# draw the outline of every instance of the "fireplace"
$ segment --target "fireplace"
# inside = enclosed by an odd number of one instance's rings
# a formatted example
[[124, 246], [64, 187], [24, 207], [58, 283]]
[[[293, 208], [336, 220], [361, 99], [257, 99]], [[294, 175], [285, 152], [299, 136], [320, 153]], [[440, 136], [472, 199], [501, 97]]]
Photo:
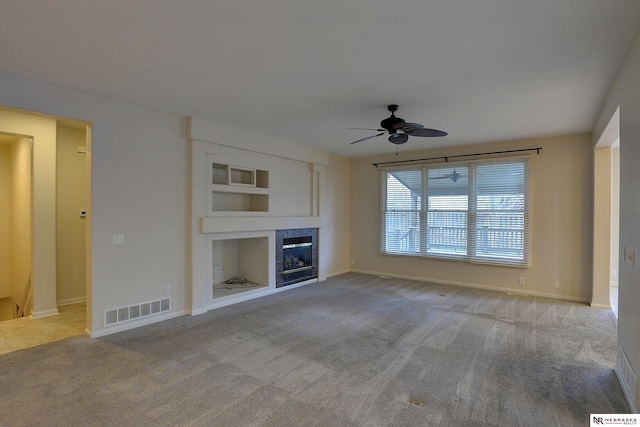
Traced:
[[318, 277], [317, 256], [317, 237], [318, 233], [317, 228], [276, 230], [276, 286], [277, 288], [297, 283]]
[[306, 237], [290, 238], [283, 238], [283, 275], [292, 274], [298, 272], [312, 269], [312, 248], [313, 244], [311, 236], [304, 236]]

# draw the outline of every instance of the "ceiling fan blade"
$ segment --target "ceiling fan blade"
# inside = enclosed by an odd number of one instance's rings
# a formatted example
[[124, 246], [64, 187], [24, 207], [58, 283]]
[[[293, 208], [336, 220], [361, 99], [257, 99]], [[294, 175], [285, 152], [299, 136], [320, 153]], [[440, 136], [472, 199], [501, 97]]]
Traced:
[[424, 125], [417, 123], [408, 123], [404, 122], [406, 123], [399, 123], [393, 126], [396, 129], [403, 130], [401, 131], [415, 130], [424, 128]]
[[384, 135], [385, 132], [383, 132], [376, 135], [366, 137], [352, 142], [349, 144], [354, 144], [360, 142], [377, 137]]
[[448, 135], [448, 133], [440, 130], [425, 128], [415, 129], [402, 130], [407, 134], [411, 136], [420, 137], [442, 137]]
[[365, 130], [369, 130], [381, 132], [385, 132], [386, 131], [385, 129], [381, 129], [377, 128], [378, 129], [368, 128], [347, 128], [350, 129]]

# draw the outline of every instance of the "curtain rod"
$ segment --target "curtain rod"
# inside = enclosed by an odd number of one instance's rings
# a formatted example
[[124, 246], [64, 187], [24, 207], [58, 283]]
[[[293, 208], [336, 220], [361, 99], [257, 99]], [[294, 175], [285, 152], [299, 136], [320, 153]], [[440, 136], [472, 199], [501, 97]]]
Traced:
[[511, 150], [499, 151], [479, 153], [445, 156], [440, 156], [428, 158], [413, 159], [409, 160], [404, 160], [384, 162], [375, 163], [371, 164], [377, 168], [380, 165], [395, 164], [411, 162], [426, 161], [444, 159], [447, 163], [449, 159], [456, 158], [487, 155], [500, 154], [512, 153], [517, 152], [521, 152], [536, 151], [538, 155], [543, 147], [537, 147], [533, 148]]

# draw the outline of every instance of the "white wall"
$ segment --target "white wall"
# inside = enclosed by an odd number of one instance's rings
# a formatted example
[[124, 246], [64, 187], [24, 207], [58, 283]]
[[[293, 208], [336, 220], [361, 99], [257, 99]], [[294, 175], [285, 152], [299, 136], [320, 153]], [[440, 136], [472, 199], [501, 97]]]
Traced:
[[[103, 310], [163, 298], [165, 285], [173, 285], [172, 306], [177, 310], [184, 310], [186, 277], [185, 260], [187, 249], [186, 225], [187, 181], [187, 144], [184, 138], [184, 120], [179, 117], [160, 113], [10, 76], [0, 75], [0, 91], [3, 95], [2, 102], [7, 106], [93, 122], [92, 186], [92, 316], [89, 327], [95, 333], [103, 329]], [[112, 245], [112, 234], [125, 234], [125, 245]], [[52, 297], [55, 306], [55, 285]], [[55, 121], [53, 121], [53, 132], [55, 137]], [[51, 272], [55, 279], [55, 266]], [[55, 186], [55, 177], [50, 183]], [[55, 252], [55, 238], [52, 243]]]
[[[636, 34], [625, 59], [612, 86], [598, 120], [593, 136], [594, 144], [599, 140], [616, 109], [620, 108], [620, 230], [619, 249], [627, 248], [628, 253], [640, 254], [640, 228], [637, 223], [640, 216], [640, 169], [637, 164], [640, 156], [640, 85], [637, 80], [640, 75], [640, 34]], [[640, 374], [640, 300], [640, 257], [636, 255], [636, 261], [620, 259], [619, 284], [619, 304], [618, 337], [619, 357], [623, 352], [627, 357], [636, 375]], [[640, 405], [637, 399], [632, 404], [632, 410], [637, 411]], [[616, 366], [619, 373], [621, 366]]]
[[[5, 106], [91, 122], [92, 143], [91, 236], [91, 286], [90, 329], [95, 336], [104, 334], [102, 311], [164, 297], [165, 285], [172, 285], [172, 309], [168, 316], [186, 312], [189, 298], [187, 261], [191, 249], [188, 244], [189, 157], [184, 118], [116, 102], [110, 100], [6, 75], [0, 75], [0, 92]], [[267, 145], [275, 150], [286, 148], [295, 160], [298, 152], [309, 153], [309, 149], [287, 142], [274, 141], [261, 135], [215, 125], [215, 135], [226, 142], [236, 139], [244, 144], [246, 138], [257, 147]], [[348, 206], [337, 206], [339, 201], [345, 200], [341, 187], [331, 189], [333, 207], [343, 211], [327, 213], [332, 217], [347, 217]], [[348, 246], [348, 233], [330, 239], [332, 247], [325, 246], [328, 253], [338, 253]], [[124, 234], [125, 245], [112, 245], [113, 234]], [[327, 267], [342, 270], [345, 262], [332, 260]], [[324, 165], [328, 162], [328, 153], [316, 150]], [[339, 224], [341, 231], [348, 227], [343, 219]], [[345, 176], [344, 164], [340, 165], [339, 175]], [[328, 165], [326, 175], [332, 175]], [[337, 270], [328, 270], [329, 275]]]
[[86, 154], [78, 151], [78, 147], [85, 147], [85, 130], [58, 125], [57, 130], [56, 155], [57, 166], [56, 171], [56, 295], [58, 305], [84, 301], [86, 294], [86, 286], [85, 273], [86, 269], [85, 238], [86, 218], [80, 216], [80, 211], [89, 209], [89, 199], [85, 189], [86, 173]]
[[350, 163], [349, 159], [331, 155], [329, 161], [329, 170], [325, 178], [323, 207], [326, 217], [325, 222], [327, 226], [321, 229], [319, 238], [321, 247], [325, 246], [332, 249], [323, 253], [319, 260], [322, 265], [322, 270], [327, 272], [328, 276], [340, 274], [349, 271], [350, 241], [349, 237], [351, 232], [350, 212], [351, 208], [350, 175]]
[[[354, 261], [353, 270], [429, 281], [472, 286], [582, 301], [591, 301], [591, 239], [592, 233], [593, 151], [590, 134], [559, 137], [505, 142], [406, 153], [401, 158], [393, 155], [351, 160], [351, 257]], [[380, 172], [371, 163], [397, 160], [528, 148], [543, 147], [541, 154], [531, 153], [531, 173], [532, 259], [530, 268], [503, 267], [413, 257], [379, 255], [380, 205]], [[560, 289], [553, 288], [555, 280], [560, 281]], [[525, 277], [525, 285], [519, 285], [519, 277]]]

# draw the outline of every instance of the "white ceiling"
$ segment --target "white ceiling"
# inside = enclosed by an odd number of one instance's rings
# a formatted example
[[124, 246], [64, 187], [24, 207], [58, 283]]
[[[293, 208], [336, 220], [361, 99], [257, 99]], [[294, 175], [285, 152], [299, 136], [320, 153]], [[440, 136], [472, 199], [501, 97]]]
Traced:
[[32, 0], [2, 0], [0, 19], [0, 72], [17, 75], [183, 116], [191, 115], [317, 147], [348, 157], [395, 152], [396, 147], [382, 137], [352, 145], [348, 143], [373, 133], [348, 127], [378, 128], [381, 119], [388, 117], [387, 104], [399, 104], [398, 117], [450, 132], [445, 138], [411, 138], [401, 151], [434, 147], [590, 131], [627, 48], [640, 23], [640, 0], [281, 0], [64, 0], [47, 2]]

